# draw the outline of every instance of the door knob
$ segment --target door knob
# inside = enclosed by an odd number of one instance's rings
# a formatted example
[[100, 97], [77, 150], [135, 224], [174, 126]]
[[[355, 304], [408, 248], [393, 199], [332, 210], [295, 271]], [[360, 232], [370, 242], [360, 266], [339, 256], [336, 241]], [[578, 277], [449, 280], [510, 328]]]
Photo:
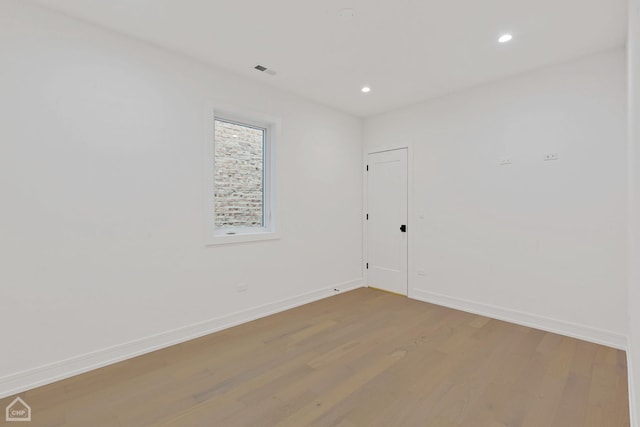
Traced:
[[406, 232], [406, 225], [401, 225], [400, 227], [400, 231], [402, 232]]

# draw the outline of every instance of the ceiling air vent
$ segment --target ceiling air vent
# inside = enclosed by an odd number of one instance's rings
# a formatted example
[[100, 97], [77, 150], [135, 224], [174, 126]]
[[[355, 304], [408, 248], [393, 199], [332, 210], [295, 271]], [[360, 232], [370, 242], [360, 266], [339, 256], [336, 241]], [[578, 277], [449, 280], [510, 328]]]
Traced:
[[257, 65], [253, 68], [257, 70], [265, 73], [272, 76], [276, 75], [276, 73], [275, 71], [261, 65]]

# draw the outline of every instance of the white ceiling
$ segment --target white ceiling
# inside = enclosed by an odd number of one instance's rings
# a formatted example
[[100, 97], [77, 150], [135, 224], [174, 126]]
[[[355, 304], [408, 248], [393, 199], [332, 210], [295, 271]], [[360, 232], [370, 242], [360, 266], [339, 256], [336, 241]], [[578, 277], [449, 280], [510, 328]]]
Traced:
[[[218, 66], [359, 116], [368, 116], [518, 73], [624, 44], [627, 30], [627, 0], [213, 0], [34, 0], [40, 4], [106, 27], [197, 58]], [[337, 13], [344, 8], [353, 8], [357, 15], [350, 21], [341, 19]], [[278, 71], [276, 76], [269, 76], [252, 69], [258, 63]], [[505, 45], [497, 44], [497, 38], [504, 32], [512, 32], [515, 40]], [[362, 85], [371, 85], [372, 91], [366, 95], [359, 92]]]

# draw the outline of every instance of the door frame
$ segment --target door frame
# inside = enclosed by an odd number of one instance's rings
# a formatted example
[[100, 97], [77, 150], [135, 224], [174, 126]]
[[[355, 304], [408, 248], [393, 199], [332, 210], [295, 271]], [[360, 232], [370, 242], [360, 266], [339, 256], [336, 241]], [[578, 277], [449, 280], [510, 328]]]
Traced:
[[414, 215], [414, 204], [413, 151], [411, 143], [402, 144], [384, 146], [366, 147], [363, 151], [363, 203], [362, 221], [363, 225], [363, 244], [362, 251], [363, 255], [362, 270], [363, 283], [365, 287], [369, 287], [369, 273], [366, 265], [368, 258], [368, 222], [366, 218], [368, 210], [368, 175], [367, 171], [368, 155], [403, 149], [407, 150], [407, 239], [407, 297], [415, 299], [413, 295], [414, 272], [413, 247], [413, 241], [412, 234], [416, 223]]

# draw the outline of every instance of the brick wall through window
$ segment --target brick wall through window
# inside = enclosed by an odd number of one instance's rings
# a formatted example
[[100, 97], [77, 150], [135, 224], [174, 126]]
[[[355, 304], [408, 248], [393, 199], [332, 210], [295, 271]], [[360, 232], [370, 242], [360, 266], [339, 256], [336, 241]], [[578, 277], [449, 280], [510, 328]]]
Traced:
[[246, 125], [215, 119], [215, 163], [214, 168], [215, 202], [215, 228], [244, 227], [264, 227], [264, 149], [266, 130]]

